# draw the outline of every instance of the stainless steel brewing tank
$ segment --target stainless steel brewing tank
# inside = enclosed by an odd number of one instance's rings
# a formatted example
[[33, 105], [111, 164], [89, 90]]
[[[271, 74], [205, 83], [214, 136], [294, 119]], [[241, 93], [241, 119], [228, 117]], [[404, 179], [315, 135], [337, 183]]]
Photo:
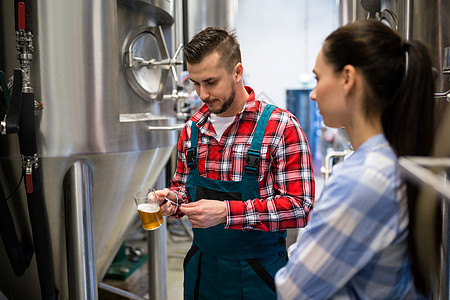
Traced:
[[436, 1], [418, 0], [408, 0], [399, 4], [399, 11], [400, 31], [405, 38], [412, 39], [417, 39], [421, 40], [429, 45], [434, 59], [433, 64], [436, 72], [437, 80], [435, 81], [436, 87], [436, 92], [441, 93], [448, 91], [450, 88], [449, 74], [450, 62], [447, 58], [450, 50], [450, 21], [449, 17], [450, 9], [450, 2], [441, 0]]
[[224, 28], [230, 30], [234, 30], [236, 13], [238, 8], [238, 0], [188, 0], [187, 3], [187, 8], [188, 18], [187, 23], [189, 40], [197, 33], [209, 26], [215, 26]]
[[[81, 159], [88, 161], [93, 171], [93, 208], [94, 244], [98, 282], [102, 279], [130, 226], [135, 223], [137, 216], [132, 200], [133, 192], [144, 186], [152, 186], [167, 162], [177, 142], [179, 131], [150, 131], [149, 126], [155, 127], [176, 124], [173, 101], [157, 101], [153, 99], [144, 99], [133, 90], [124, 73], [122, 48], [130, 32], [140, 26], [152, 28], [162, 24], [163, 37], [170, 42], [172, 15], [172, 1], [124, 1], [84, 0], [76, 1], [64, 0], [57, 3], [50, 1], [33, 1], [34, 47], [31, 81], [37, 101], [42, 100], [44, 108], [37, 117], [38, 152], [43, 173], [44, 193], [50, 226], [55, 272], [56, 287], [60, 292], [60, 299], [68, 299], [67, 249], [66, 243], [63, 186], [64, 176], [74, 161]], [[0, 244], [0, 290], [6, 295], [12, 295], [18, 299], [39, 298], [39, 285], [34, 261], [23, 277], [18, 278], [13, 274], [1, 243]], [[11, 194], [20, 178], [21, 163], [16, 136], [3, 136], [0, 140], [1, 165], [0, 175], [6, 194]], [[21, 185], [20, 194], [9, 200], [19, 234], [24, 241], [30, 239], [24, 192]], [[5, 40], [1, 50], [5, 56], [3, 70], [10, 76], [14, 67], [18, 66], [15, 49], [15, 42], [10, 33], [15, 31], [13, 20], [1, 28]], [[3, 1], [2, 20], [10, 20], [14, 10], [12, 1]], [[157, 92], [171, 92], [170, 77], [159, 83], [164, 87]], [[154, 55], [160, 57], [165, 56], [156, 49]], [[169, 51], [172, 45], [168, 43]]]
[[339, 25], [341, 26], [354, 21], [358, 19], [363, 19], [367, 17], [367, 11], [365, 11], [361, 5], [360, 0], [338, 0], [339, 4]]
[[[435, 69], [437, 79], [435, 83], [437, 93], [444, 93], [450, 90], [450, 82], [448, 77], [450, 73], [450, 34], [448, 30], [450, 23], [448, 16], [450, 9], [450, 1], [411, 0], [381, 0], [377, 1], [364, 1], [368, 3], [374, 3], [379, 2], [380, 6], [380, 13], [376, 16], [398, 31], [405, 40], [416, 39], [423, 41], [430, 47], [434, 61], [433, 65]], [[367, 18], [368, 12], [363, 9], [360, 0], [339, 0], [340, 25], [344, 25], [355, 20]]]

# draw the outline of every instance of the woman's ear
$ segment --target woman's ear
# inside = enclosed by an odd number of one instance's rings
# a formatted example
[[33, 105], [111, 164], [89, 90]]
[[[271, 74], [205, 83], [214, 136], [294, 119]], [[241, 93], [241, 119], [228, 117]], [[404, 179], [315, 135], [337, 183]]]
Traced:
[[347, 96], [351, 94], [356, 85], [357, 70], [356, 69], [353, 65], [345, 65], [342, 71], [342, 86], [344, 91], [344, 95]]

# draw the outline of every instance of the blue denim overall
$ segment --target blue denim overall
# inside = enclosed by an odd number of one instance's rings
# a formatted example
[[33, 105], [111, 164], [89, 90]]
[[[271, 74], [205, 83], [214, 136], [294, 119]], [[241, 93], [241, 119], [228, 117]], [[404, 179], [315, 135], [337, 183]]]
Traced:
[[[286, 242], [286, 232], [267, 232], [255, 230], [242, 230], [224, 229], [224, 224], [220, 224], [213, 227], [202, 229], [195, 228], [193, 243], [184, 260], [184, 299], [225, 300], [254, 299], [262, 300], [267, 299], [276, 299], [275, 287], [273, 278], [278, 270], [287, 263]], [[257, 170], [261, 146], [268, 120], [275, 107], [271, 105], [267, 105], [258, 122], [247, 157], [246, 167], [241, 181], [224, 181], [201, 177], [197, 167], [197, 156], [198, 126], [193, 122], [191, 129], [191, 146], [188, 150], [188, 165], [190, 169], [186, 184], [186, 188], [192, 201], [203, 199], [242, 201], [250, 199], [260, 198], [259, 184], [257, 178]]]

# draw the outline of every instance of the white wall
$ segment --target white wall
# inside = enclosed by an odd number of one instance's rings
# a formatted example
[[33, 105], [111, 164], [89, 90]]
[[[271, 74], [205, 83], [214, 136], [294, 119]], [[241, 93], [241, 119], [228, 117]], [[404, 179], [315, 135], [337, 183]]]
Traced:
[[338, 26], [338, 9], [337, 0], [239, 0], [235, 28], [241, 47], [244, 70], [244, 76], [245, 84], [253, 88], [258, 98], [285, 108], [286, 104], [286, 90], [308, 87], [303, 81], [309, 81], [309, 87], [313, 87], [315, 83], [312, 72], [315, 62], [316, 56], [320, 49], [324, 39]]

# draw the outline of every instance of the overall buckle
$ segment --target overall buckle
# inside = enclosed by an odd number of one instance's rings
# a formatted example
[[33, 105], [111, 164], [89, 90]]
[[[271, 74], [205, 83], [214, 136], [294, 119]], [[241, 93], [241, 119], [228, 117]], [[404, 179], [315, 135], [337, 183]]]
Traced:
[[196, 159], [197, 154], [196, 147], [191, 147], [186, 150], [186, 156], [187, 166], [190, 168], [195, 168], [196, 166]]
[[260, 156], [260, 151], [250, 150], [252, 149], [250, 149], [247, 154], [245, 167], [245, 171], [249, 172], [250, 173], [257, 173], [259, 164]]

